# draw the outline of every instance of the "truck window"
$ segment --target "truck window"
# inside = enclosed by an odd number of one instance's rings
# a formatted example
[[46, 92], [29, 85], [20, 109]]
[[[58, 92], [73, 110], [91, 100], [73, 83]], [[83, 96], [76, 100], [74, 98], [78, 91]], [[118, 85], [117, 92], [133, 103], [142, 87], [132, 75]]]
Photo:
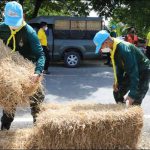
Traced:
[[71, 21], [71, 30], [86, 30], [86, 21]]
[[98, 31], [101, 29], [101, 22], [99, 21], [87, 21], [87, 30], [91, 30]]
[[71, 39], [84, 39], [86, 34], [86, 21], [71, 20], [71, 23], [70, 36]]
[[70, 20], [55, 20], [54, 31], [54, 38], [57, 39], [69, 39], [70, 37]]
[[55, 30], [70, 30], [70, 20], [56, 20], [55, 23]]
[[97, 31], [101, 30], [101, 21], [89, 21], [88, 19], [87, 24], [87, 28], [86, 37], [84, 38], [89, 39], [93, 39], [95, 35], [97, 32]]

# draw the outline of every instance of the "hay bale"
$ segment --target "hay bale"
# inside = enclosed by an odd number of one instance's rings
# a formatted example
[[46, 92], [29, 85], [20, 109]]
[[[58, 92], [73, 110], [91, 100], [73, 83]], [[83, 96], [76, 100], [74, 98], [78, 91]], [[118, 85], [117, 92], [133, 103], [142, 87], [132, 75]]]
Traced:
[[47, 104], [41, 115], [40, 113], [37, 120], [37, 125], [34, 131], [33, 136], [26, 146], [29, 149], [35, 148], [40, 149], [129, 149], [129, 148], [133, 149], [137, 147], [138, 140], [140, 136], [143, 123], [143, 113], [141, 108], [137, 106], [131, 107], [126, 109], [124, 105], [108, 104], [104, 105], [100, 104], [91, 104], [71, 103], [69, 104], [56, 104], [56, 107], [54, 104], [48, 108]]
[[0, 96], [0, 106], [2, 106], [6, 111], [10, 113], [13, 111], [13, 107], [16, 107], [16, 105], [21, 105], [21, 106], [25, 105], [29, 103], [29, 96], [31, 96], [35, 93], [40, 86], [42, 86], [40, 81], [34, 84], [31, 84], [30, 80], [30, 76], [34, 73], [35, 65], [31, 62], [28, 60], [23, 58], [18, 52], [12, 53], [10, 49], [6, 46], [4, 45], [2, 41], [0, 41], [0, 52], [1, 50], [0, 57], [0, 87], [1, 91]]
[[33, 131], [32, 127], [31, 129], [26, 128], [28, 129], [20, 129], [13, 131], [9, 130], [11, 131], [1, 131], [0, 134], [0, 149], [28, 149], [25, 146], [26, 143], [29, 139], [30, 141], [30, 136], [31, 136]]

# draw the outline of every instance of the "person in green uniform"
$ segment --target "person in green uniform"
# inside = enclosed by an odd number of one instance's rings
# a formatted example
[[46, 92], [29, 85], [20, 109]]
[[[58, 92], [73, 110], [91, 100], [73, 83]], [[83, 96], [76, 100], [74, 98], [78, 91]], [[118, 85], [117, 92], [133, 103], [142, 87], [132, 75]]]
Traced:
[[[100, 52], [106, 47], [110, 49], [111, 57], [114, 73], [114, 82], [113, 89], [114, 97], [116, 102], [127, 103], [130, 105], [140, 105], [146, 94], [149, 88], [150, 76], [150, 60], [142, 53], [140, 49], [139, 49], [134, 45], [130, 43], [123, 41], [120, 40], [116, 38], [112, 38], [108, 32], [104, 30], [100, 30], [102, 31], [97, 32], [93, 40], [96, 46], [96, 50], [95, 53], [99, 53]], [[126, 93], [128, 95], [125, 97]]]
[[[33, 28], [26, 23], [23, 18], [23, 10], [21, 5], [15, 1], [11, 1], [11, 2], [6, 3], [4, 11], [4, 22], [0, 24], [0, 38], [6, 45], [12, 49], [12, 52], [18, 51], [23, 57], [36, 63], [35, 71], [34, 74], [31, 74], [31, 81], [28, 82], [34, 83], [38, 81], [39, 80], [44, 67], [45, 62], [45, 58], [43, 50], [35, 31], [34, 32]], [[36, 120], [37, 115], [40, 111], [39, 107], [39, 103], [41, 103], [44, 99], [44, 94], [43, 92], [40, 88], [37, 93], [31, 99], [31, 105], [30, 103], [31, 109], [31, 113], [33, 117], [33, 122], [37, 121]], [[9, 114], [4, 111], [3, 110], [3, 115], [1, 119], [1, 130], [7, 130], [10, 128], [11, 124], [14, 119], [14, 114]]]

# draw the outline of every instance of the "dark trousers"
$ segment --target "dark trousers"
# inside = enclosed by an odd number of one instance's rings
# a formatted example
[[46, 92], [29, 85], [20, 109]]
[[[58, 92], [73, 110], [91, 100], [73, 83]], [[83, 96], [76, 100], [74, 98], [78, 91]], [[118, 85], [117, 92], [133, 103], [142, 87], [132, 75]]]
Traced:
[[43, 48], [43, 50], [45, 54], [46, 62], [45, 60], [44, 70], [48, 70], [49, 65], [50, 61], [50, 56], [49, 51], [47, 47], [48, 46], [42, 46]]
[[147, 46], [146, 49], [146, 55], [150, 60], [150, 46]]
[[[142, 101], [144, 98], [149, 88], [150, 76], [150, 68], [149, 70], [145, 70], [141, 73], [140, 74], [140, 78], [138, 86], [137, 95], [135, 100], [133, 104], [134, 105], [141, 105]], [[127, 93], [129, 91], [129, 87], [130, 83], [129, 76], [125, 75], [124, 77], [121, 85], [119, 85], [118, 89], [120, 89], [116, 92], [113, 92], [114, 98], [117, 104], [119, 102], [124, 103], [124, 97]]]
[[[31, 114], [33, 117], [33, 122], [37, 121], [36, 120], [36, 118], [40, 110], [40, 105], [43, 101], [45, 96], [44, 97], [44, 93], [42, 89], [39, 89], [37, 93], [35, 94], [33, 95], [35, 96], [30, 97], [30, 99], [31, 103], [30, 101]], [[1, 119], [1, 130], [5, 129], [9, 130], [10, 127], [12, 122], [13, 122], [15, 115], [16, 108], [15, 107], [13, 113], [9, 114], [3, 110], [3, 115]]]

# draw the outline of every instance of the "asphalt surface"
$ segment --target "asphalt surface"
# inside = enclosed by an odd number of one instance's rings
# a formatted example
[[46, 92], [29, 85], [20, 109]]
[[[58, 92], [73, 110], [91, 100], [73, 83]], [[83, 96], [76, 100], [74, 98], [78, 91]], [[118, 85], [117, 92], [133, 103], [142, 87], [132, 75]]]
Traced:
[[[112, 67], [104, 66], [102, 61], [88, 61], [90, 62], [85, 62], [78, 68], [65, 68], [62, 63], [52, 65], [49, 67], [50, 75], [45, 75], [44, 78], [44, 84], [46, 91], [46, 95], [44, 103], [55, 102], [59, 102], [64, 103], [64, 102], [80, 100], [83, 101], [89, 101], [101, 103], [115, 103], [113, 96], [112, 86], [113, 82], [113, 72]], [[19, 128], [26, 128], [31, 127], [33, 126], [32, 121], [32, 117], [30, 113], [30, 109], [28, 108], [18, 108], [17, 110], [15, 119], [13, 123], [12, 122], [11, 130]], [[143, 131], [144, 135], [146, 135], [150, 137], [150, 123], [149, 125], [150, 117], [150, 89], [143, 101], [142, 106], [144, 113], [144, 126]], [[0, 113], [1, 116], [3, 114], [1, 113]]]

